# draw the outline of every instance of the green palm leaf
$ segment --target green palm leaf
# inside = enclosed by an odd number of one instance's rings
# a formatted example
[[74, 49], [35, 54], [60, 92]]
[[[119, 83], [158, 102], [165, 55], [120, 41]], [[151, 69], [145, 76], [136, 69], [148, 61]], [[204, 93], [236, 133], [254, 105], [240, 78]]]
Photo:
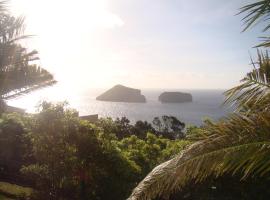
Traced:
[[[242, 19], [246, 25], [246, 26], [243, 31], [244, 31], [251, 27], [252, 25], [257, 23], [261, 21], [265, 21], [269, 20], [270, 14], [269, 16], [270, 6], [270, 0], [262, 0], [257, 2], [249, 4], [241, 8], [239, 14], [246, 13], [247, 13], [245, 17]], [[264, 31], [268, 30], [270, 27], [268, 24], [264, 29]]]
[[23, 35], [25, 25], [24, 24], [24, 17], [20, 17], [16, 18], [11, 16], [5, 12], [1, 12], [1, 8], [5, 6], [5, 2], [0, 2], [0, 99], [8, 99], [16, 97], [44, 87], [52, 85], [56, 83], [52, 75], [46, 70], [35, 64], [35, 60], [39, 60], [37, 50], [29, 51], [16, 42], [20, 40], [25, 39], [31, 37], [28, 35]]
[[[252, 26], [257, 24], [261, 22], [263, 22], [266, 24], [263, 30], [263, 32], [267, 31], [270, 29], [270, 25], [268, 22], [270, 19], [270, 0], [261, 0], [254, 3], [249, 4], [241, 8], [239, 13], [237, 14], [241, 14], [246, 13], [246, 16], [241, 20], [243, 20], [245, 25], [246, 25], [243, 31], [245, 31]], [[256, 46], [257, 47], [269, 47], [270, 45], [270, 38], [268, 37], [262, 37], [260, 38], [264, 41], [262, 43]]]
[[238, 112], [244, 108], [245, 112], [246, 112], [248, 108], [249, 111], [256, 110], [259, 108], [270, 109], [270, 100], [269, 102], [270, 96], [270, 62], [268, 52], [264, 53], [258, 51], [258, 60], [256, 63], [252, 61], [254, 68], [242, 81], [243, 83], [225, 92], [226, 98], [225, 103], [236, 104]]
[[212, 134], [206, 139], [198, 142], [194, 144], [175, 158], [164, 163], [154, 169], [134, 190], [129, 200], [147, 200], [154, 199], [161, 196], [166, 198], [171, 194], [182, 189], [188, 185], [191, 181], [200, 182], [211, 176], [220, 176], [227, 173], [236, 174], [234, 173], [242, 174], [243, 179], [252, 176], [263, 176], [270, 172], [270, 161], [269, 157], [270, 149], [270, 135], [268, 134], [270, 130], [270, 113], [266, 112], [257, 116], [252, 119], [235, 114], [226, 120], [210, 126], [206, 129]]

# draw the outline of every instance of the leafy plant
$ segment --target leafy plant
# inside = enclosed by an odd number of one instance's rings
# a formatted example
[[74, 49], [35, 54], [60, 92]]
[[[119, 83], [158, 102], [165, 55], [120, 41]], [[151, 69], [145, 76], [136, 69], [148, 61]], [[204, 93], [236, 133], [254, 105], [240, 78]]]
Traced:
[[22, 39], [26, 39], [30, 37], [30, 35], [24, 35], [24, 29], [25, 25], [24, 21], [24, 17], [14, 17], [10, 15], [6, 9], [7, 1], [0, 1], [0, 103], [3, 108], [3, 100], [4, 100], [16, 97], [20, 95], [28, 93], [35, 90], [55, 84], [56, 82], [53, 77], [54, 76], [45, 69], [35, 64], [38, 59], [39, 61], [38, 52], [35, 50], [30, 51], [24, 47], [19, 43]]
[[[270, 20], [270, 1], [268, 0], [258, 0], [254, 3], [251, 3], [241, 8], [239, 14], [247, 13], [246, 14], [246, 16], [242, 19], [246, 25], [243, 31], [245, 31], [254, 25], [260, 23], [260, 22], [264, 22], [266, 24], [263, 30], [263, 32], [265, 32], [269, 30], [270, 26], [267, 22]], [[260, 38], [264, 41], [260, 44], [256, 46], [258, 47], [270, 47], [270, 37], [262, 37]]]
[[269, 56], [267, 50], [265, 53], [258, 51], [258, 62], [252, 62], [254, 69], [249, 73], [247, 75], [242, 81], [243, 83], [225, 92], [226, 98], [227, 96], [225, 103], [236, 105], [237, 111], [242, 111], [242, 114], [247, 114], [251, 112], [266, 111], [270, 109], [270, 61]]
[[[232, 176], [237, 175], [242, 180], [255, 177], [269, 177], [270, 173], [270, 161], [269, 157], [270, 149], [270, 114], [269, 110], [270, 90], [270, 60], [267, 52], [263, 53], [258, 51], [258, 61], [253, 63], [254, 68], [242, 81], [243, 83], [238, 86], [233, 88], [225, 93], [227, 96], [226, 103], [234, 104], [237, 112], [216, 123], [208, 123], [201, 131], [197, 131], [199, 141], [195, 143], [174, 158], [156, 167], [134, 190], [129, 199], [132, 200], [147, 200], [159, 198], [168, 199], [170, 195], [180, 191], [191, 184], [199, 183], [211, 177], [220, 177], [226, 175]], [[263, 0], [243, 7], [241, 13], [248, 12], [245, 18], [247, 26], [245, 30], [258, 20], [262, 18], [269, 21], [270, 13], [270, 0]], [[265, 28], [265, 31], [269, 29], [270, 25]], [[262, 46], [266, 46], [269, 44], [264, 44]]]

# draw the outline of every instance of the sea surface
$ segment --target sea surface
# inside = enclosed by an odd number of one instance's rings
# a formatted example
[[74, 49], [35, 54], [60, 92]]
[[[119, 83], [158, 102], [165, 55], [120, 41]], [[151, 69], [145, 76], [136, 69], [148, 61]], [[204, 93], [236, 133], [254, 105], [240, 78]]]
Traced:
[[[65, 101], [69, 102], [69, 106], [78, 110], [81, 116], [86, 115], [97, 114], [101, 117], [109, 117], [113, 118], [122, 117], [127, 117], [133, 123], [138, 120], [144, 120], [152, 122], [153, 118], [157, 116], [168, 115], [175, 116], [187, 124], [201, 125], [203, 119], [209, 118], [217, 120], [233, 110], [226, 106], [222, 105], [224, 100], [223, 90], [186, 90], [150, 89], [142, 90], [142, 94], [146, 96], [147, 102], [145, 103], [132, 103], [104, 102], [95, 100], [96, 96], [106, 91], [106, 89], [91, 89], [81, 92], [74, 92], [74, 90], [60, 90], [56, 88], [52, 88], [50, 89], [46, 89], [9, 101], [8, 104], [26, 109], [26, 111], [31, 113], [36, 112], [38, 103], [45, 100], [48, 101], [58, 102]], [[192, 94], [193, 98], [193, 102], [187, 103], [173, 103], [163, 104], [158, 101], [158, 96], [165, 91], [173, 91], [188, 92]]]

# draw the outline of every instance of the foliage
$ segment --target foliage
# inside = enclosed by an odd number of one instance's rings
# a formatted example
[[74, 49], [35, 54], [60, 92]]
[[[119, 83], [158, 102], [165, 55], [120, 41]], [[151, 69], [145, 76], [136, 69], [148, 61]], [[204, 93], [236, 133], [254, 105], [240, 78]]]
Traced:
[[236, 174], [241, 174], [241, 178], [246, 178], [250, 176], [263, 176], [268, 174], [270, 169], [269, 167], [270, 163], [268, 158], [270, 141], [270, 137], [268, 133], [270, 130], [270, 114], [267, 112], [254, 116], [251, 120], [239, 115], [234, 115], [225, 121], [220, 122], [207, 127], [206, 131], [209, 135], [208, 137], [194, 144], [179, 155], [155, 168], [134, 191], [130, 199], [153, 199], [160, 195], [167, 195], [177, 190], [181, 190], [192, 181], [196, 183], [204, 180], [210, 176], [218, 177], [227, 173]]
[[160, 118], [158, 117], [154, 117], [153, 124], [157, 134], [165, 137], [171, 139], [177, 139], [184, 138], [184, 134], [183, 131], [185, 127], [185, 123], [182, 122], [175, 117], [173, 116], [169, 116], [165, 115]]
[[199, 141], [206, 138], [207, 136], [207, 132], [205, 130], [205, 126], [207, 126], [207, 124], [212, 123], [214, 122], [211, 121], [204, 121], [204, 124], [202, 126], [198, 127], [194, 125], [189, 125], [186, 129], [186, 133], [185, 131], [186, 137], [186, 139], [190, 141], [197, 142], [195, 141]]
[[[254, 3], [251, 3], [241, 8], [239, 14], [247, 13], [246, 14], [246, 16], [242, 19], [246, 25], [243, 31], [245, 31], [253, 25], [258, 23], [261, 22], [265, 22], [266, 24], [265, 29], [264, 27], [263, 32], [268, 31], [270, 27], [269, 23], [266, 23], [269, 21], [270, 1], [268, 0], [258, 0]], [[268, 37], [262, 37], [263, 43], [262, 43], [256, 46], [258, 47], [270, 47], [270, 38]]]
[[147, 137], [147, 133], [152, 133], [156, 134], [157, 131], [153, 128], [152, 124], [147, 122], [148, 121], [140, 121], [140, 120], [136, 122], [133, 129], [134, 130], [134, 134], [139, 138], [141, 139], [145, 139]]
[[0, 195], [0, 200], [14, 200], [10, 198], [8, 198], [8, 197], [1, 194]]
[[130, 123], [129, 119], [125, 118], [127, 117], [121, 117], [123, 118], [118, 118], [115, 120], [114, 120], [111, 118], [105, 118], [101, 119], [97, 122], [97, 126], [101, 127], [103, 130], [105, 134], [115, 134], [116, 137], [120, 139], [132, 135], [133, 130], [133, 126]]
[[[188, 187], [183, 188], [182, 192], [177, 192], [171, 195], [170, 199], [173, 200], [177, 199], [190, 200], [215, 200], [213, 199], [222, 200], [231, 200], [235, 199], [254, 200], [254, 199], [259, 200], [265, 200], [269, 198], [270, 193], [268, 189], [267, 189], [270, 182], [267, 178], [260, 177], [254, 178], [249, 178], [245, 180], [241, 180], [239, 176], [236, 175], [232, 176], [229, 174], [217, 178], [213, 177], [208, 177], [205, 181], [198, 183], [194, 181], [190, 182]], [[158, 198], [160, 200], [164, 200], [162, 197], [162, 199]]]
[[185, 136], [184, 132], [185, 124], [173, 116], [167, 116], [165, 115], [161, 117], [162, 118], [156, 117], [154, 118], [152, 124], [146, 121], [137, 121], [133, 126], [130, 122], [126, 117], [118, 118], [114, 120], [110, 118], [105, 118], [101, 119], [97, 122], [97, 126], [101, 127], [106, 134], [111, 133], [115, 134], [118, 139], [121, 139], [134, 135], [141, 139], [146, 139], [148, 131], [149, 132], [154, 134], [157, 136], [161, 136], [165, 138], [167, 138], [171, 140], [179, 139], [183, 139]]
[[120, 148], [122, 153], [128, 157], [128, 158], [136, 163], [140, 169], [142, 173], [139, 175], [143, 176], [138, 179], [138, 180], [142, 179], [154, 166], [163, 162], [168, 159], [173, 155], [178, 153], [190, 144], [190, 142], [181, 140], [170, 140], [165, 138], [159, 137], [151, 133], [147, 133], [147, 137], [143, 140], [134, 135], [130, 137], [125, 138], [117, 143], [119, 148]]
[[[134, 190], [129, 199], [134, 200], [154, 199], [158, 198], [167, 199], [175, 194], [180, 193], [186, 190], [187, 186], [199, 185], [210, 180], [220, 179], [234, 176], [243, 182], [247, 180], [259, 180], [266, 185], [270, 174], [270, 162], [269, 158], [270, 148], [270, 114], [269, 110], [270, 90], [270, 72], [268, 51], [265, 53], [258, 51], [258, 61], [253, 63], [254, 68], [242, 81], [243, 83], [225, 93], [227, 96], [226, 103], [232, 103], [236, 108], [236, 113], [232, 114], [225, 119], [215, 123], [209, 123], [199, 130], [195, 126], [188, 130], [193, 134], [188, 133], [187, 135], [199, 140], [174, 158], [156, 167]], [[263, 0], [246, 6], [242, 8], [242, 12], [248, 12], [246, 18], [247, 28], [261, 18], [269, 20], [270, 6], [270, 1]], [[266, 199], [267, 193], [261, 194], [259, 199]], [[267, 47], [267, 43], [261, 45]], [[269, 24], [265, 29], [269, 29]]]
[[255, 63], [253, 62], [254, 69], [249, 73], [247, 75], [242, 81], [243, 83], [229, 90], [225, 93], [227, 97], [225, 102], [232, 104], [237, 104], [238, 111], [242, 111], [243, 114], [247, 114], [251, 112], [266, 111], [270, 109], [270, 62], [268, 52], [263, 53], [258, 51], [258, 61]]
[[[0, 102], [2, 106], [2, 99], [8, 99], [13, 98], [17, 96], [54, 84], [55, 82], [52, 75], [46, 70], [37, 65], [35, 61], [39, 59], [38, 56], [38, 52], [35, 50], [30, 51], [28, 50], [20, 44], [20, 40], [28, 38], [29, 36], [23, 34], [24, 28], [25, 26], [23, 17], [14, 17], [9, 14], [5, 9], [6, 5], [6, 1], [1, 1], [0, 4]], [[0, 110], [3, 108], [0, 106]]]
[[[171, 157], [189, 144], [187, 141], [170, 140], [155, 136], [154, 134], [148, 133], [145, 140], [139, 138], [133, 135], [119, 140], [113, 132], [124, 131], [123, 127], [118, 124], [121, 120], [116, 121], [117, 126], [110, 120], [101, 119], [96, 125], [90, 124], [88, 121], [80, 120], [76, 111], [66, 108], [66, 104], [60, 104], [56, 105], [44, 102], [41, 106], [40, 112], [32, 117], [28, 126], [29, 132], [28, 136], [32, 142], [33, 163], [24, 166], [21, 171], [29, 178], [35, 181], [36, 188], [39, 192], [38, 199], [45, 199], [124, 199], [129, 195], [132, 188], [156, 165]], [[126, 125], [129, 123], [122, 123]]]
[[25, 155], [29, 153], [28, 150], [30, 142], [27, 136], [27, 131], [25, 128], [27, 118], [15, 113], [13, 114], [3, 114], [0, 120], [0, 173], [2, 178], [13, 181], [17, 179], [20, 175], [19, 171], [22, 165], [27, 162], [29, 156]]
[[[1, 165], [2, 169], [1, 180], [6, 174], [6, 180], [13, 182], [26, 184], [33, 187], [36, 192], [34, 195], [35, 199], [94, 199], [92, 200], [112, 199], [119, 200], [127, 198], [131, 191], [153, 167], [163, 162], [178, 153], [190, 144], [190, 141], [176, 140], [171, 140], [146, 131], [153, 130], [149, 123], [139, 122], [134, 125], [132, 125], [124, 120], [101, 119], [97, 124], [93, 124], [78, 117], [77, 111], [68, 108], [66, 103], [54, 104], [43, 102], [40, 107], [39, 113], [33, 115], [3, 114], [0, 120], [0, 135]], [[131, 134], [125, 134], [126, 129], [134, 131], [136, 129], [138, 136]]]
[[20, 199], [24, 199], [31, 196], [33, 192], [33, 189], [28, 187], [23, 187], [18, 185], [12, 184], [5, 182], [0, 182], [0, 193], [10, 197], [13, 198]]

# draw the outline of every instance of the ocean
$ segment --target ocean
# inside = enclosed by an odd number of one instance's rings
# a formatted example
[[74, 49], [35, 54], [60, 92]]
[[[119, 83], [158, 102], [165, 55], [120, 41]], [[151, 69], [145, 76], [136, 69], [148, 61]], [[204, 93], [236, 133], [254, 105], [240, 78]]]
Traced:
[[[43, 100], [55, 102], [66, 101], [69, 103], [69, 107], [76, 108], [81, 116], [86, 115], [97, 114], [101, 117], [110, 117], [114, 119], [118, 117], [126, 117], [133, 123], [138, 120], [145, 120], [152, 123], [153, 118], [156, 117], [166, 115], [174, 116], [187, 124], [200, 125], [202, 124], [203, 119], [209, 118], [215, 120], [217, 120], [225, 116], [232, 111], [228, 106], [222, 105], [224, 100], [223, 90], [182, 90], [148, 89], [142, 90], [142, 94], [146, 96], [147, 102], [145, 103], [131, 103], [95, 101], [95, 97], [107, 90], [105, 89], [91, 89], [82, 92], [66, 91], [61, 91], [54, 88], [49, 88], [29, 94], [19, 98], [8, 101], [9, 105], [20, 107], [26, 109], [26, 111], [31, 113], [36, 112], [36, 108], [39, 102], [43, 101]], [[187, 103], [173, 103], [163, 104], [158, 101], [158, 96], [165, 91], [178, 91], [191, 93], [193, 97], [193, 102]]]

